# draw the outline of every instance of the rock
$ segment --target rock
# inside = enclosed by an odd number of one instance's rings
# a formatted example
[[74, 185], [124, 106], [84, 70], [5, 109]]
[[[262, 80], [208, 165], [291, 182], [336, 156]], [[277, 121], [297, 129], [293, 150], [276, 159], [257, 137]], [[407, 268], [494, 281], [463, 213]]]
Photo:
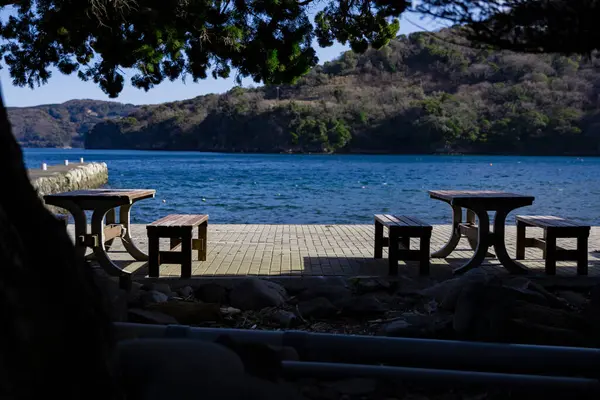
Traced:
[[170, 285], [165, 283], [155, 283], [153, 289], [154, 290], [161, 292], [167, 295], [169, 295], [174, 292], [171, 289]]
[[148, 291], [141, 291], [140, 298], [140, 302], [144, 307], [152, 304], [161, 303], [167, 302], [169, 298], [166, 294], [155, 290], [150, 290]]
[[434, 338], [451, 329], [452, 317], [447, 314], [440, 314], [428, 315], [413, 313], [405, 313], [397, 320], [389, 322], [381, 327], [379, 333], [381, 335], [396, 337], [407, 337]]
[[287, 296], [284, 288], [276, 283], [252, 277], [243, 280], [233, 287], [230, 294], [230, 302], [232, 306], [244, 310], [258, 310], [267, 307], [273, 306], [278, 307], [284, 304]]
[[122, 322], [127, 320], [127, 314], [129, 294], [124, 290], [120, 288], [118, 280], [106, 275], [95, 274], [94, 279], [105, 301], [111, 320], [117, 322]]
[[583, 331], [589, 328], [589, 323], [582, 317], [576, 313], [567, 311], [519, 301], [513, 307], [512, 317], [521, 320], [532, 323], [559, 328], [570, 329], [578, 331]]
[[342, 313], [346, 315], [355, 316], [363, 316], [376, 314], [380, 314], [388, 310], [389, 308], [386, 304], [381, 302], [375, 297], [368, 295], [356, 297], [351, 297], [345, 300], [342, 304]]
[[531, 281], [524, 277], [515, 277], [503, 283], [503, 287], [511, 289], [518, 293], [513, 293], [515, 299], [518, 299], [529, 302], [542, 305], [550, 305], [554, 307], [564, 307], [564, 302], [556, 296], [549, 292], [542, 286]]
[[241, 310], [233, 307], [221, 307], [220, 310], [222, 315], [227, 316], [231, 316], [239, 314], [242, 312]]
[[359, 378], [351, 378], [338, 381], [327, 384], [329, 388], [341, 394], [345, 394], [351, 396], [361, 396], [366, 395], [373, 392], [377, 389], [377, 383], [375, 379]]
[[228, 301], [228, 292], [226, 288], [220, 285], [213, 283], [208, 283], [210, 284], [205, 284], [198, 287], [194, 290], [194, 294], [196, 298], [204, 302], [211, 303], [222, 304], [226, 304]]
[[128, 321], [135, 323], [160, 324], [179, 324], [179, 322], [173, 317], [158, 311], [146, 310], [133, 308], [128, 310]]
[[459, 293], [459, 297], [456, 303], [453, 320], [453, 327], [459, 338], [474, 340], [495, 340], [502, 341], [506, 336], [506, 325], [510, 316], [510, 312], [514, 300], [511, 296], [505, 294], [513, 294], [512, 289], [491, 285], [480, 284], [474, 283], [466, 287]]
[[362, 294], [380, 291], [386, 290], [390, 289], [391, 286], [389, 281], [379, 278], [356, 278], [353, 282], [355, 289], [358, 294]]
[[323, 285], [312, 286], [302, 292], [298, 295], [298, 299], [302, 301], [316, 298], [321, 297], [325, 298], [334, 304], [338, 304], [343, 302], [351, 297], [352, 293], [350, 289], [344, 286], [338, 285], [327, 285], [323, 284]]
[[151, 283], [147, 284], [144, 284], [142, 288], [143, 289], [150, 291], [155, 291], [160, 292], [170, 297], [174, 296], [174, 294], [169, 284], [163, 283]]
[[591, 289], [590, 296], [590, 301], [585, 310], [585, 314], [592, 326], [594, 331], [595, 341], [595, 346], [600, 348], [600, 285], [596, 285]]
[[181, 297], [185, 299], [190, 297], [194, 295], [194, 289], [188, 285], [177, 290], [177, 292]]
[[469, 271], [460, 277], [447, 280], [425, 289], [418, 291], [420, 295], [435, 299], [441, 308], [449, 311], [453, 311], [461, 291], [467, 284], [486, 284], [495, 278], [479, 268], [476, 268]]
[[303, 318], [326, 318], [337, 314], [338, 310], [327, 298], [323, 297], [317, 297], [309, 300], [303, 301], [299, 303], [297, 307], [299, 312]]
[[567, 346], [584, 347], [589, 345], [588, 341], [580, 332], [570, 329], [553, 327], [521, 320], [515, 319], [510, 321], [511, 325], [509, 330], [511, 334], [508, 338], [512, 343], [534, 344], [539, 345], [562, 346]]
[[561, 291], [557, 293], [559, 297], [565, 300], [569, 304], [576, 307], [581, 308], [585, 307], [589, 303], [585, 296], [579, 293], [571, 291]]
[[181, 323], [184, 324], [194, 325], [209, 321], [218, 321], [222, 319], [222, 316], [219, 305], [215, 304], [201, 303], [185, 301], [170, 301], [172, 302], [159, 303], [149, 306], [149, 309], [153, 311], [158, 311], [173, 317]]
[[269, 317], [270, 319], [279, 323], [282, 328], [288, 328], [295, 324], [298, 319], [296, 315], [292, 312], [284, 310], [279, 309], [270, 314]]

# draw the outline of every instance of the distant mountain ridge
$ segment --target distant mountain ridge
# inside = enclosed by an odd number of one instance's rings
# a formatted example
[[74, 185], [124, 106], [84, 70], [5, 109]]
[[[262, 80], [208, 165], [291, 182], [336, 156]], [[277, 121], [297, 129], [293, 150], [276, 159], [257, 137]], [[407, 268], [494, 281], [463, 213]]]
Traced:
[[97, 123], [126, 116], [137, 110], [139, 106], [114, 102], [84, 99], [82, 100], [71, 100], [61, 104], [51, 104], [28, 107], [8, 107], [8, 113], [13, 129], [13, 133], [21, 145], [25, 147], [83, 147], [85, 134], [93, 128]]

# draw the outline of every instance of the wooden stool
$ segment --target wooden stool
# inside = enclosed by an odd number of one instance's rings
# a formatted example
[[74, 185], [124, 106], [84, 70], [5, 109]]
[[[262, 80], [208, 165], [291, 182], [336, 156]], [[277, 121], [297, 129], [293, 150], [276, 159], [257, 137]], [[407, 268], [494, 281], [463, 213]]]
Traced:
[[[419, 220], [418, 218], [406, 216], [382, 215], [375, 215], [375, 235], [374, 258], [382, 258], [383, 247], [389, 247], [389, 275], [398, 275], [398, 260], [409, 261], [419, 261], [419, 273], [424, 276], [429, 274], [430, 243], [432, 231], [432, 226]], [[419, 248], [414, 250], [410, 249], [410, 238], [420, 238], [420, 243]], [[389, 237], [383, 237], [384, 226], [389, 230]]]
[[[517, 230], [516, 259], [525, 259], [525, 247], [534, 247], [542, 250], [545, 261], [545, 270], [547, 275], [556, 275], [556, 261], [577, 261], [577, 275], [588, 275], [588, 240], [590, 232], [590, 226], [553, 216], [516, 216]], [[556, 245], [557, 238], [574, 238], [578, 241], [576, 250], [567, 250]], [[526, 227], [538, 227], [544, 229], [544, 239], [526, 237]]]
[[[159, 265], [167, 263], [181, 264], [181, 278], [190, 278], [192, 273], [192, 250], [198, 250], [198, 261], [206, 261], [206, 247], [207, 235], [208, 215], [169, 215], [146, 226], [149, 243], [149, 277], [159, 277]], [[159, 251], [159, 238], [170, 238], [170, 251]], [[193, 238], [193, 227], [198, 227], [198, 239]]]

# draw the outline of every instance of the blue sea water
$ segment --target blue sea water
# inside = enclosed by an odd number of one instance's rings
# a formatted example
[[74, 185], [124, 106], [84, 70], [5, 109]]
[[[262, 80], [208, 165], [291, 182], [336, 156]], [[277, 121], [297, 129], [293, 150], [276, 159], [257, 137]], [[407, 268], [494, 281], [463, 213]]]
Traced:
[[280, 155], [179, 152], [61, 149], [24, 149], [27, 167], [38, 169], [42, 162], [59, 165], [64, 159], [107, 162], [109, 169], [109, 188], [156, 188], [156, 198], [141, 201], [132, 208], [133, 222], [145, 223], [171, 213], [208, 213], [212, 223], [313, 224], [371, 223], [374, 213], [405, 213], [418, 216], [431, 223], [450, 223], [450, 208], [442, 202], [429, 199], [427, 190], [441, 189], [501, 190], [536, 196], [535, 205], [518, 210], [522, 214], [552, 214], [600, 225], [600, 158], [542, 157], [378, 155]]

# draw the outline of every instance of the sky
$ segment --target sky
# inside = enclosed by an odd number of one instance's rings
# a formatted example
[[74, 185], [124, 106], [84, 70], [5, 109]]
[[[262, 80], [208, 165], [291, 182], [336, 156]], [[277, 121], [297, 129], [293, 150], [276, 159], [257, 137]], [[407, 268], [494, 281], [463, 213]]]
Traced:
[[[167, 80], [146, 92], [141, 89], [134, 88], [129, 83], [132, 74], [125, 77], [125, 87], [117, 99], [110, 99], [95, 83], [81, 81], [75, 74], [69, 75], [64, 75], [55, 70], [47, 84], [34, 88], [13, 86], [11, 77], [7, 68], [3, 67], [0, 71], [0, 80], [2, 95], [5, 105], [11, 107], [25, 107], [43, 104], [54, 104], [76, 99], [112, 100], [139, 105], [144, 104], [154, 104], [173, 101], [183, 100], [210, 93], [223, 93], [235, 86], [233, 73], [229, 79], [213, 79], [211, 75], [207, 79], [194, 83], [189, 76], [185, 83], [180, 80], [172, 82]], [[425, 29], [434, 30], [440, 27], [435, 21], [421, 19], [419, 15], [406, 13], [402, 15], [400, 34], [407, 34]], [[349, 47], [337, 43], [327, 48], [319, 48], [315, 41], [316, 50], [321, 64], [336, 58], [343, 52]], [[255, 83], [251, 79], [245, 79], [242, 86], [248, 86]], [[6, 13], [0, 13], [0, 19], [6, 18]]]

